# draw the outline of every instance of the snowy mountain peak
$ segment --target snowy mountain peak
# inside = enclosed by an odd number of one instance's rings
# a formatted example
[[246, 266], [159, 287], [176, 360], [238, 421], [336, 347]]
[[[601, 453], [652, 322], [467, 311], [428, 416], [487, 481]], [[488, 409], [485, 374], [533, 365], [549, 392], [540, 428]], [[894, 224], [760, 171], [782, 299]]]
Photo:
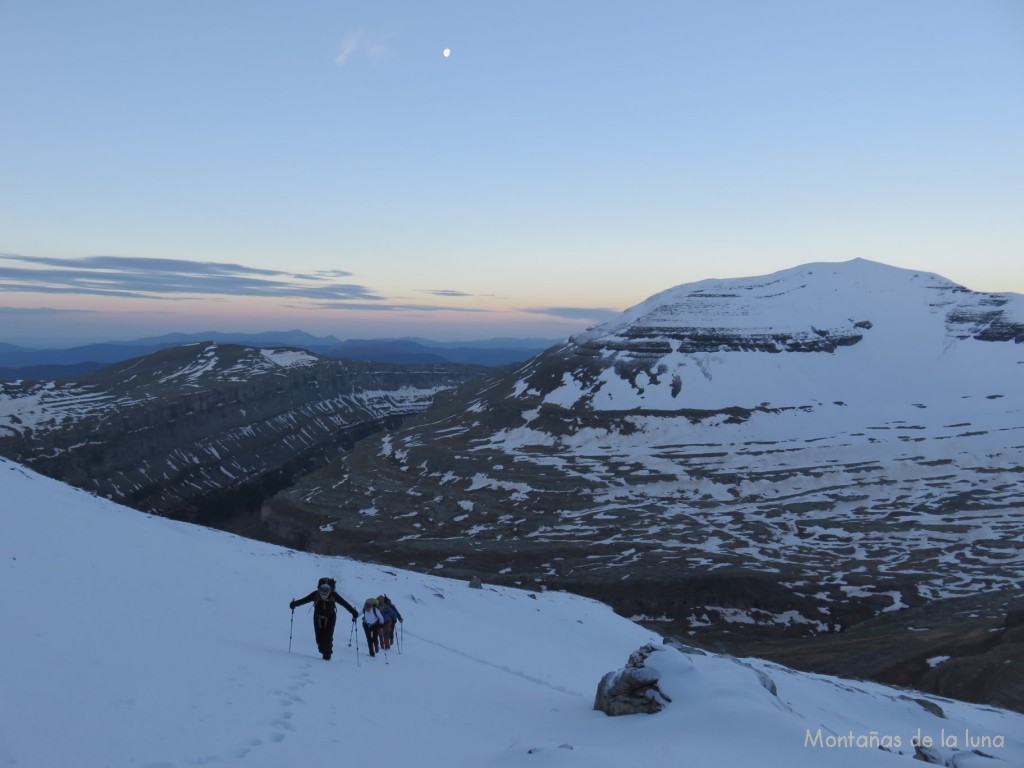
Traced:
[[[866, 330], [877, 324], [891, 324], [893, 328], [914, 328], [905, 321], [918, 314], [935, 317], [949, 326], [949, 335], [959, 338], [984, 332], [987, 326], [998, 319], [1017, 326], [1017, 339], [1024, 328], [1024, 297], [1014, 294], [975, 293], [936, 274], [896, 268], [861, 258], [846, 262], [809, 264], [760, 277], [702, 281], [670, 288], [625, 311], [620, 317], [597, 326], [572, 338], [575, 343], [593, 343], [618, 337], [624, 339], [655, 338], [659, 334], [683, 343], [686, 351], [697, 351], [700, 339], [710, 330], [717, 336], [739, 337], [737, 349], [771, 351], [832, 351], [835, 345], [798, 343], [826, 337], [831, 330], [844, 334], [848, 343], [856, 343]], [[705, 351], [722, 348], [705, 344]]]
[[[846, 402], [864, 391], [864, 371], [879, 383], [881, 376], [891, 381], [871, 391], [906, 392], [952, 375], [976, 380], [957, 389], [955, 396], [983, 395], [974, 386], [1016, 375], [1024, 358], [1024, 346], [989, 350], [969, 342], [1024, 341], [1024, 295], [975, 293], [938, 275], [901, 269], [862, 259], [847, 262], [809, 264], [761, 277], [705, 281], [673, 287], [624, 312], [620, 317], [573, 337], [565, 350], [580, 360], [575, 373], [555, 387], [525, 377], [521, 391], [541, 390], [550, 404], [609, 410], [750, 407], [765, 402], [781, 405], [802, 405], [825, 396]], [[830, 353], [831, 357], [737, 355], [732, 353]]]

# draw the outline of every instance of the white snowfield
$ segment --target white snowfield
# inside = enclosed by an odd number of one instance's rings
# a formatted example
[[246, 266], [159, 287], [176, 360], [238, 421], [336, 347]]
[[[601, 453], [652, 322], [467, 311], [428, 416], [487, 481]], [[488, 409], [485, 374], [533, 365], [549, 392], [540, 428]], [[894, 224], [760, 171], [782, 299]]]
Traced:
[[[658, 381], [624, 382], [610, 367], [596, 383], [585, 385], [571, 379], [546, 397], [546, 402], [569, 407], [589, 393], [592, 409], [628, 411], [635, 408], [665, 410], [768, 406], [778, 408], [818, 405], [840, 400], [852, 408], [869, 409], [881, 418], [895, 418], [916, 403], [936, 409], [951, 407], [960, 399], [1024, 393], [1024, 345], [976, 340], [999, 323], [1024, 323], [1024, 295], [974, 293], [936, 274], [901, 269], [860, 258], [847, 262], [809, 264], [760, 277], [702, 281], [670, 288], [626, 311], [619, 317], [573, 337], [573, 342], [600, 347], [613, 359], [630, 359], [636, 352], [616, 350], [640, 331], [646, 340], [663, 342], [673, 350], [649, 364]], [[785, 338], [815, 341], [826, 335], [858, 341], [828, 354], [786, 353]], [[708, 331], [725, 338], [750, 340], [748, 348], [683, 352], [690, 339]], [[752, 351], [757, 340], [774, 345], [774, 351]]]
[[302, 350], [284, 349], [261, 349], [262, 356], [267, 360], [281, 367], [285, 367], [306, 366], [315, 364], [319, 359], [314, 355]]
[[[4, 627], [0, 667], [0, 766], [177, 768], [197, 765], [284, 766], [343, 765], [444, 766], [756, 766], [914, 766], [912, 738], [930, 739], [936, 757], [960, 768], [1024, 766], [1024, 715], [869, 684], [798, 673], [767, 663], [665, 649], [653, 656], [671, 703], [661, 714], [610, 718], [592, 709], [595, 687], [604, 674], [623, 665], [631, 651], [656, 637], [596, 602], [562, 593], [533, 593], [488, 587], [475, 591], [462, 582], [301, 553], [135, 512], [47, 479], [0, 459], [0, 610]], [[342, 596], [354, 603], [386, 591], [405, 616], [401, 648], [372, 660], [350, 646], [347, 613], [340, 616], [332, 662], [316, 656], [308, 609], [295, 611], [291, 653], [288, 601], [311, 591], [320, 575], [336, 576]]]

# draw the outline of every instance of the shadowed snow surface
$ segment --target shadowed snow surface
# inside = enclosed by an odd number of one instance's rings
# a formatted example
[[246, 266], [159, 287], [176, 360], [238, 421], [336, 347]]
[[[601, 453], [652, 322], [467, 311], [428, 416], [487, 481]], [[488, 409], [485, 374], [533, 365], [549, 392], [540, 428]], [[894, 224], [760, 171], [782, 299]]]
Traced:
[[[562, 593], [533, 593], [501, 588], [470, 589], [461, 582], [297, 552], [142, 514], [49, 480], [0, 459], [0, 611], [4, 618], [0, 689], [0, 766], [144, 766], [149, 768], [214, 764], [267, 766], [387, 763], [402, 766], [625, 766], [655, 760], [658, 765], [819, 766], [912, 765], [912, 735], [955, 735], [963, 752], [967, 736], [991, 741], [980, 749], [995, 759], [963, 755], [958, 765], [1024, 765], [1024, 716], [928, 697], [945, 711], [943, 720], [914, 700], [926, 697], [879, 686], [793, 672], [771, 664], [662, 649], [649, 662], [662, 673], [662, 689], [674, 701], [659, 715], [610, 718], [592, 709], [594, 690], [603, 674], [624, 664], [630, 652], [656, 638], [599, 603]], [[401, 651], [371, 660], [350, 647], [347, 614], [340, 615], [333, 661], [325, 662], [316, 654], [308, 608], [296, 610], [290, 654], [288, 601], [312, 591], [319, 575], [335, 575], [340, 593], [353, 604], [386, 591], [406, 617]], [[878, 749], [872, 738], [901, 741], [892, 753]], [[767, 690], [765, 674], [776, 684], [778, 696]]]

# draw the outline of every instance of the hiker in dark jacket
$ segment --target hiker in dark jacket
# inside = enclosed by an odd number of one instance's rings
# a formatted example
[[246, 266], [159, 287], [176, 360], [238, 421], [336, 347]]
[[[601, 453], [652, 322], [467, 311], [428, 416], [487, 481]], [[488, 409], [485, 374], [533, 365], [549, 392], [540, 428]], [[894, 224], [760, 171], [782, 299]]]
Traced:
[[324, 660], [330, 660], [333, 649], [333, 638], [337, 615], [336, 605], [339, 604], [349, 611], [354, 623], [358, 617], [358, 612], [335, 591], [333, 579], [321, 579], [318, 589], [301, 599], [290, 601], [290, 607], [293, 611], [297, 607], [314, 601], [313, 621], [316, 640], [318, 649]]
[[374, 657], [380, 650], [380, 644], [381, 630], [384, 620], [378, 609], [378, 600], [375, 598], [369, 598], [364, 602], [363, 613], [363, 628], [366, 636], [370, 657]]
[[381, 595], [377, 597], [378, 605], [378, 610], [381, 614], [384, 620], [381, 631], [381, 647], [386, 650], [391, 648], [394, 638], [394, 632], [395, 622], [404, 622], [403, 618], [387, 595]]

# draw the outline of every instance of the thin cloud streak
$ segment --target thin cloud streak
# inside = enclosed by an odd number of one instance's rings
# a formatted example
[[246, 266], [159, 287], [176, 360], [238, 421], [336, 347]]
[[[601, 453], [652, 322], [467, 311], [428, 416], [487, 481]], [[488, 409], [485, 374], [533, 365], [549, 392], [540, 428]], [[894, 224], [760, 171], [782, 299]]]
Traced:
[[607, 308], [550, 307], [549, 307], [547, 308], [531, 308], [522, 310], [529, 313], [556, 317], [573, 320], [583, 320], [602, 321], [611, 319], [621, 314], [619, 310]]
[[198, 262], [189, 260], [109, 256], [90, 256], [75, 258], [40, 257], [3, 253], [0, 258], [10, 260], [63, 268], [84, 268], [92, 270], [108, 270], [123, 271], [132, 270], [194, 274], [214, 274], [228, 271], [240, 274], [272, 276], [299, 276], [292, 273], [275, 270], [258, 269], [232, 263]]
[[473, 308], [411, 304], [389, 303], [362, 304], [351, 302], [321, 302], [311, 308], [315, 309], [338, 310], [349, 310], [391, 312], [406, 311], [433, 312], [487, 313], [493, 312], [493, 310]]
[[457, 290], [445, 289], [438, 289], [432, 290], [426, 289], [421, 292], [436, 296], [451, 297], [470, 297], [475, 295]]
[[173, 297], [119, 290], [102, 290], [81, 286], [47, 286], [30, 283], [11, 283], [3, 282], [3, 275], [0, 271], [0, 292], [15, 293], [36, 293], [56, 295], [95, 295], [114, 298], [141, 299], [152, 301], [170, 301], [181, 300], [181, 297]]
[[[386, 43], [371, 39], [367, 36], [365, 27], [346, 34], [341, 43], [334, 62], [340, 67], [345, 67], [357, 54], [362, 54], [371, 64], [375, 64], [382, 60], [390, 51], [389, 47]], [[390, 36], [386, 34], [385, 39]]]
[[44, 269], [0, 265], [0, 291], [45, 293], [86, 294], [110, 297], [169, 300], [187, 295], [207, 297], [232, 296], [273, 297], [296, 299], [382, 301], [382, 297], [362, 285], [337, 282], [332, 278], [349, 274], [340, 272], [303, 274], [246, 267], [238, 264], [167, 259], [103, 256], [69, 259], [0, 254], [0, 261], [49, 267]]
[[349, 60], [360, 48], [360, 42], [365, 32], [364, 28], [348, 34], [342, 41], [339, 52], [336, 57], [336, 64], [344, 67]]
[[31, 317], [54, 316], [69, 314], [96, 314], [95, 310], [69, 309], [63, 309], [44, 307], [25, 308], [0, 306], [0, 315]]

